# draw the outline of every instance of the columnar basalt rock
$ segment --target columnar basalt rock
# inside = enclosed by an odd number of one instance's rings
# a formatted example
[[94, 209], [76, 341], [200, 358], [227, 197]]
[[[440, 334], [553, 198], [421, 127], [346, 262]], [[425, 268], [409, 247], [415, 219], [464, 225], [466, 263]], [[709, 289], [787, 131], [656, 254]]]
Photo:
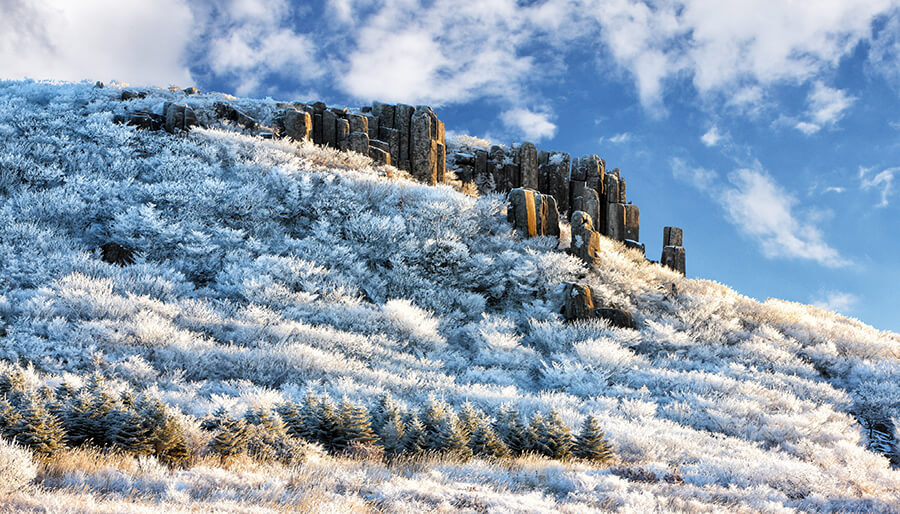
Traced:
[[369, 141], [368, 132], [352, 132], [349, 136], [349, 150], [365, 155], [368, 155]]
[[192, 108], [186, 105], [182, 105], [166, 102], [163, 109], [163, 115], [164, 123], [163, 128], [170, 133], [175, 133], [176, 130], [183, 131], [188, 131], [193, 126], [198, 125], [198, 120]]
[[400, 168], [408, 171], [410, 167], [410, 140], [412, 116], [416, 107], [404, 104], [398, 104], [394, 110], [394, 120], [393, 125], [399, 132], [400, 139], [398, 159], [399, 157]]
[[368, 137], [369, 130], [368, 127], [368, 117], [362, 114], [350, 113], [347, 117], [350, 127], [350, 133], [366, 133]]
[[335, 148], [337, 147], [336, 126], [337, 114], [330, 110], [325, 109], [322, 115], [322, 122], [323, 144]]
[[619, 241], [625, 241], [626, 211], [625, 204], [617, 203], [610, 203], [608, 206], [607, 228], [606, 235], [612, 239]]
[[590, 318], [594, 316], [594, 308], [593, 295], [590, 286], [585, 284], [569, 282], [565, 284], [564, 293], [564, 310], [563, 315], [567, 321], [571, 321]]
[[541, 194], [535, 190], [523, 188], [517, 188], [510, 191], [509, 195], [508, 220], [513, 224], [515, 229], [529, 237], [542, 235], [559, 236], [559, 217], [555, 199], [551, 196]]
[[349, 141], [350, 127], [348, 119], [338, 118], [336, 121], [336, 146], [343, 151], [349, 150]]
[[427, 106], [417, 106], [411, 115], [409, 143], [410, 165], [412, 175], [421, 181], [431, 184], [443, 182], [445, 172], [446, 158], [440, 160], [440, 156], [446, 156], [446, 149], [443, 124], [438, 120], [433, 110]]
[[676, 271], [684, 275], [686, 274], [685, 257], [685, 250], [683, 246], [683, 233], [682, 229], [675, 227], [664, 227], [663, 236], [663, 247], [660, 264]]
[[600, 234], [594, 230], [593, 224], [589, 215], [582, 211], [575, 211], [572, 216], [571, 223], [571, 239], [570, 252], [588, 265], [592, 265], [599, 256], [600, 250]]
[[281, 125], [276, 127], [282, 130], [285, 135], [297, 141], [309, 141], [311, 136], [312, 128], [312, 120], [310, 114], [306, 111], [300, 111], [293, 107], [289, 107], [281, 111], [276, 117], [276, 125]]
[[377, 164], [384, 165], [391, 165], [390, 153], [382, 149], [372, 146], [370, 146], [368, 150], [368, 154], [370, 158], [374, 160]]
[[526, 142], [520, 145], [516, 154], [516, 162], [519, 166], [521, 187], [531, 189], [537, 190], [539, 185], [538, 172], [538, 153], [534, 143]]
[[[640, 210], [637, 205], [629, 204], [624, 204], [625, 212], [625, 216], [624, 239], [636, 242], [639, 241]], [[620, 185], [625, 183], [620, 181]]]

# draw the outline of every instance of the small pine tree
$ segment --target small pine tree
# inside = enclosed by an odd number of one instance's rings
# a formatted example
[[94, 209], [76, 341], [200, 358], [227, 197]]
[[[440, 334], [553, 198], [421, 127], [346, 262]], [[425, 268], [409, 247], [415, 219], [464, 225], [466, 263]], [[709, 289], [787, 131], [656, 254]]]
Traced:
[[0, 375], [0, 396], [5, 395], [10, 395], [14, 392], [25, 393], [25, 381], [24, 370], [18, 365], [16, 365], [11, 368], [3, 371]]
[[403, 415], [399, 408], [395, 408], [387, 412], [383, 419], [379, 432], [377, 434], [387, 457], [395, 457], [404, 452], [406, 447], [406, 436], [407, 430]]
[[168, 465], [173, 466], [182, 464], [190, 458], [190, 454], [182, 426], [178, 420], [161, 401], [153, 399], [142, 402], [141, 415], [148, 419], [149, 436], [154, 452], [158, 459]]
[[153, 453], [154, 449], [150, 439], [151, 431], [146, 420], [137, 412], [124, 406], [109, 412], [106, 417], [107, 431], [105, 438], [115, 447], [136, 455], [148, 455]]
[[36, 455], [43, 459], [49, 458], [64, 446], [65, 432], [58, 420], [48, 412], [39, 399], [33, 395], [26, 395], [19, 406], [21, 417], [18, 423], [13, 427], [14, 439], [18, 442], [32, 449]]
[[548, 456], [557, 459], [564, 460], [569, 458], [575, 445], [575, 438], [570, 429], [562, 419], [558, 412], [554, 407], [550, 412], [544, 424], [545, 430], [543, 437], [549, 450]]
[[403, 424], [406, 431], [403, 440], [403, 451], [408, 453], [415, 454], [421, 453], [427, 451], [426, 430], [424, 425], [419, 419], [415, 412], [410, 412], [406, 417]]
[[431, 451], [449, 453], [464, 458], [471, 455], [471, 451], [468, 446], [468, 439], [460, 427], [457, 417], [444, 402], [432, 398], [426, 405], [421, 416], [424, 428], [425, 444], [427, 449]]
[[352, 445], [371, 445], [378, 439], [371, 427], [371, 422], [367, 409], [362, 405], [353, 403], [346, 396], [342, 398], [339, 415], [341, 427], [341, 436], [335, 444], [344, 446], [344, 451]]
[[575, 455], [580, 458], [600, 463], [607, 462], [612, 459], [612, 447], [605, 435], [597, 418], [591, 415], [586, 418], [576, 442], [576, 450]]
[[460, 430], [469, 438], [477, 429], [484, 419], [484, 413], [476, 408], [468, 401], [467, 401], [461, 406], [458, 418]]
[[532, 443], [527, 428], [522, 422], [520, 413], [515, 409], [505, 404], [500, 410], [494, 424], [495, 431], [513, 455], [519, 455], [531, 450]]
[[292, 402], [288, 401], [281, 404], [275, 409], [285, 424], [288, 435], [301, 439], [306, 439], [309, 434], [303, 422], [301, 414], [296, 405]]
[[10, 439], [14, 437], [16, 428], [20, 423], [22, 418], [16, 407], [11, 404], [5, 396], [0, 396], [0, 436], [2, 436]]
[[343, 431], [339, 414], [333, 401], [326, 395], [318, 402], [316, 410], [315, 424], [316, 430], [314, 435], [315, 439], [325, 447], [325, 449], [332, 453], [340, 451], [346, 448], [343, 438]]
[[215, 431], [221, 429], [221, 423], [230, 416], [224, 406], [221, 406], [211, 414], [204, 417], [200, 424], [201, 429], [209, 431]]
[[318, 423], [318, 415], [321, 399], [310, 389], [305, 393], [303, 405], [299, 410], [302, 432], [298, 432], [298, 436], [309, 441], [318, 441], [319, 426]]
[[527, 437], [529, 444], [529, 451], [546, 456], [551, 456], [553, 452], [550, 447], [549, 434], [549, 430], [542, 414], [538, 412], [534, 412], [527, 428]]
[[221, 421], [219, 431], [210, 443], [210, 449], [224, 459], [245, 453], [247, 450], [248, 439], [246, 423], [242, 420], [237, 420], [227, 415]]
[[490, 424], [485, 421], [481, 421], [475, 428], [470, 437], [470, 447], [475, 455], [485, 455], [500, 458], [509, 456], [510, 450], [504, 443], [496, 433]]

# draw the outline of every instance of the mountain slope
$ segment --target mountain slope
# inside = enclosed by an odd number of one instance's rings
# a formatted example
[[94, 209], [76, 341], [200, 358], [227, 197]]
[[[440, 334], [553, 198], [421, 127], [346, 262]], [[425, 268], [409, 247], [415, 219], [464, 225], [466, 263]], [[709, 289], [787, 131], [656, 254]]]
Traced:
[[[386, 390], [415, 409], [433, 395], [458, 406], [467, 400], [488, 411], [510, 402], [525, 414], [556, 408], [570, 426], [577, 427], [588, 413], [598, 416], [615, 449], [616, 460], [608, 469], [540, 460], [512, 469], [486, 462], [438, 462], [413, 470], [350, 460], [310, 463], [301, 475], [326, 483], [324, 506], [366, 505], [397, 510], [456, 508], [512, 510], [866, 510], [900, 510], [899, 474], [871, 444], [860, 420], [891, 428], [900, 422], [900, 337], [814, 307], [774, 300], [759, 303], [711, 281], [685, 279], [604, 238], [602, 263], [589, 271], [549, 238], [520, 239], [507, 223], [503, 196], [468, 197], [447, 186], [429, 187], [414, 183], [392, 168], [374, 166], [366, 157], [286, 141], [251, 138], [234, 127], [220, 126], [173, 135], [113, 124], [113, 116], [135, 108], [158, 112], [166, 99], [189, 103], [202, 119], [223, 96], [151, 91], [147, 98], [121, 102], [119, 88], [4, 81], [0, 85], [0, 321], [0, 367], [31, 363], [27, 379], [34, 387], [101, 374], [114, 383], [158, 396], [193, 424], [222, 406], [238, 415], [249, 407], [272, 406], [285, 399], [301, 401], [307, 387], [371, 404]], [[309, 497], [262, 479], [259, 470], [204, 468], [176, 471], [153, 468], [153, 472], [133, 471], [118, 480], [146, 496], [132, 499], [127, 486], [100, 486], [99, 473], [69, 474], [5, 501], [16, 507], [56, 501], [63, 505], [84, 484], [103, 498], [89, 508], [116, 510], [125, 502], [166, 502], [167, 508], [249, 509], [260, 494], [275, 508], [293, 508]], [[633, 311], [638, 330], [612, 328], [602, 320], [567, 323], [560, 317], [562, 282], [587, 282], [603, 302]], [[111, 241], [135, 251], [134, 264], [119, 266], [103, 262], [99, 248]], [[259, 119], [271, 120], [274, 101], [227, 99]], [[223, 492], [199, 493], [216, 476]]]

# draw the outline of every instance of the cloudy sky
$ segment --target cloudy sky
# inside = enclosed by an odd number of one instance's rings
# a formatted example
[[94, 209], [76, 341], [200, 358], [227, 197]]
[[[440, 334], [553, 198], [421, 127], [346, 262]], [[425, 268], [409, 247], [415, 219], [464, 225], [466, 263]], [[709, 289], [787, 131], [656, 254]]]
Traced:
[[240, 95], [361, 105], [374, 99], [433, 105], [450, 130], [502, 142], [532, 140], [541, 148], [581, 154], [596, 153], [627, 176], [629, 198], [642, 207], [642, 236], [652, 257], [658, 258], [664, 224], [684, 227], [689, 276], [717, 280], [755, 298], [775, 297], [828, 307], [885, 329], [900, 330], [900, 183], [900, 78], [900, 0], [659, 0], [417, 0], [294, 2], [279, 0], [0, 0], [0, 78], [119, 80], [133, 84], [193, 86]]

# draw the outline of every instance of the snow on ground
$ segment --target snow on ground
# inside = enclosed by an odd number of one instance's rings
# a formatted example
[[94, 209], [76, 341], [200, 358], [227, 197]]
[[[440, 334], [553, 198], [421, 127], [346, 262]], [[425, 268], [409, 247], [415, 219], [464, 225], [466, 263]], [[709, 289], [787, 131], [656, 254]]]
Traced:
[[[121, 103], [119, 87], [0, 81], [0, 335], [0, 366], [30, 362], [29, 380], [53, 385], [98, 371], [113, 381], [157, 394], [194, 421], [222, 406], [236, 413], [288, 399], [300, 401], [307, 387], [369, 403], [386, 390], [415, 408], [430, 396], [489, 409], [511, 402], [524, 413], [556, 407], [572, 427], [590, 413], [599, 417], [616, 451], [616, 462], [604, 469], [540, 460], [513, 463], [425, 461], [398, 465], [326, 457], [296, 469], [222, 468], [212, 464], [174, 472], [149, 461], [120, 470], [112, 463], [55, 475], [0, 501], [4, 508], [67, 510], [258, 510], [312, 507], [324, 510], [622, 511], [900, 511], [900, 472], [891, 468], [886, 456], [872, 451], [859, 419], [879, 419], [900, 426], [900, 337], [818, 308], [776, 300], [757, 302], [711, 281], [685, 279], [604, 238], [602, 263], [590, 273], [548, 238], [519, 239], [506, 222], [503, 196], [472, 198], [447, 187], [421, 186], [359, 155], [244, 135], [228, 126], [175, 135], [112, 124], [112, 117], [129, 109], [159, 110], [166, 99], [177, 99], [207, 113], [225, 96], [153, 91], [147, 98]], [[559, 314], [563, 281], [588, 282], [605, 303], [633, 311], [640, 330], [610, 328], [603, 320], [566, 324]], [[120, 267], [100, 261], [98, 247], [111, 240], [137, 251], [135, 264]], [[274, 100], [230, 100], [267, 122], [276, 110]]]

